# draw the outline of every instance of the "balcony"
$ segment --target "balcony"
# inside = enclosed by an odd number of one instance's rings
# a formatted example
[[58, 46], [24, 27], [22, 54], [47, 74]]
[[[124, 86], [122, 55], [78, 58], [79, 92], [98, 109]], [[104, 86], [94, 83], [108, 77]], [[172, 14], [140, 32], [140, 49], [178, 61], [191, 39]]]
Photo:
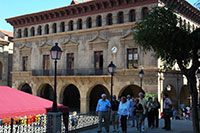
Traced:
[[[109, 74], [107, 68], [100, 69], [90, 68], [81, 68], [79, 69], [58, 69], [57, 72], [57, 76], [94, 76], [103, 75], [107, 75]], [[32, 70], [32, 76], [54, 76], [54, 71], [56, 70]]]

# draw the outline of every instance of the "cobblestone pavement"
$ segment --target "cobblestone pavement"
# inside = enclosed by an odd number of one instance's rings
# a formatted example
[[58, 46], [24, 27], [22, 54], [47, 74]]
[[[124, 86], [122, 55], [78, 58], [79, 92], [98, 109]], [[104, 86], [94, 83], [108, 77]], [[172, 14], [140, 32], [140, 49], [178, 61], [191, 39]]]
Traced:
[[[192, 125], [192, 121], [190, 120], [172, 120], [171, 123], [171, 130], [169, 131], [163, 130], [162, 128], [164, 125], [164, 121], [162, 118], [160, 121], [160, 127], [158, 128], [151, 129], [147, 128], [147, 119], [145, 122], [145, 129], [144, 133], [192, 133], [193, 130]], [[136, 128], [129, 126], [128, 127], [127, 133], [137, 133]], [[80, 133], [95, 133], [97, 132], [97, 128], [93, 128], [95, 129], [85, 130], [87, 131], [83, 131]], [[113, 127], [111, 125], [110, 128], [110, 133], [113, 131]], [[102, 133], [106, 133], [104, 128], [102, 128]], [[120, 127], [120, 133], [122, 132]]]

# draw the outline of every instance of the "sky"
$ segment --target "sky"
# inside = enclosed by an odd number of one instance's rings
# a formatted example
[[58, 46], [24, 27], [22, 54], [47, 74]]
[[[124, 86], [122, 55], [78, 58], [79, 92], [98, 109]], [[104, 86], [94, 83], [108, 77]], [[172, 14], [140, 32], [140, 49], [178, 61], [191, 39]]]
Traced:
[[[8, 23], [4, 20], [7, 18], [18, 16], [31, 13], [42, 11], [50, 9], [57, 8], [69, 5], [70, 4], [72, 0], [0, 0], [0, 29], [9, 31], [13, 31], [13, 27]], [[186, 0], [192, 4], [193, 4], [198, 0]], [[81, 1], [83, 0], [78, 0]]]

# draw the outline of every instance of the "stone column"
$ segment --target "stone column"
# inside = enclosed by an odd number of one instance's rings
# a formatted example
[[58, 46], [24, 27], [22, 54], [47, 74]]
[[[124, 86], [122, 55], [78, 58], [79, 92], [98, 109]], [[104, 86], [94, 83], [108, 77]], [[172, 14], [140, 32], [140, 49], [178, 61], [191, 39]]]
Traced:
[[84, 114], [89, 113], [89, 101], [90, 99], [85, 97], [83, 98], [81, 98], [80, 101], [80, 113]]
[[164, 86], [163, 81], [164, 79], [163, 74], [164, 73], [158, 73], [158, 99], [160, 103], [160, 110], [159, 115], [162, 111], [163, 113], [163, 98], [162, 94], [163, 90], [163, 84]]

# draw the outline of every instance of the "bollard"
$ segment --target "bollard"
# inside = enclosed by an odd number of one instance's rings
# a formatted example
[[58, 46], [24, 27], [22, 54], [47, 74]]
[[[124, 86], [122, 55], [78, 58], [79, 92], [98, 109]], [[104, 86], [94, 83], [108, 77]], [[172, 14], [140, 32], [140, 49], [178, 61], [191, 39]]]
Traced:
[[11, 129], [10, 133], [13, 133], [13, 123], [14, 121], [12, 117], [11, 120]]

